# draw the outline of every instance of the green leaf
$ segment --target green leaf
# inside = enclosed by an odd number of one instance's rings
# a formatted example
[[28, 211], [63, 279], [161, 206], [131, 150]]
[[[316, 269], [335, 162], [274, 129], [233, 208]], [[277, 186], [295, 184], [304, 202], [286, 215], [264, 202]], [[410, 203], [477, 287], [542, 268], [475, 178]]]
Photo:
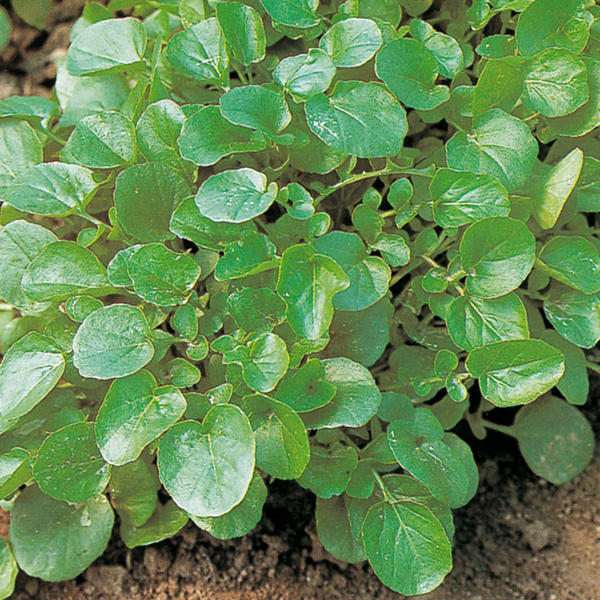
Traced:
[[565, 358], [565, 370], [563, 375], [556, 386], [569, 403], [577, 405], [584, 405], [587, 401], [590, 387], [587, 369], [587, 360], [585, 354], [580, 348], [561, 337], [558, 332], [551, 330], [546, 330], [542, 337], [543, 341], [547, 342], [562, 352]]
[[159, 387], [152, 374], [145, 370], [141, 370], [133, 375], [114, 381], [105, 397], [98, 413], [95, 428], [96, 437], [101, 454], [108, 463], [120, 466], [137, 459], [145, 447], [178, 421], [186, 410], [186, 402], [181, 392], [172, 386]]
[[0, 499], [5, 499], [15, 492], [32, 478], [32, 472], [30, 463], [31, 457], [30, 453], [22, 448], [13, 447], [10, 451], [4, 454], [0, 455]]
[[121, 304], [114, 304], [102, 308], [94, 312], [85, 319], [76, 334], [73, 343], [73, 363], [82, 377], [97, 379], [109, 379], [129, 376], [144, 367], [154, 356], [154, 348], [151, 342], [151, 332], [144, 313], [137, 307]]
[[411, 502], [403, 502], [392, 504], [380, 501], [370, 509], [364, 522], [362, 530], [366, 554], [373, 569], [382, 582], [393, 590], [406, 595], [422, 594], [432, 591], [441, 583], [452, 567], [451, 546], [442, 524], [427, 507]]
[[36, 332], [31, 332], [13, 344], [5, 355], [0, 367], [0, 415], [7, 420], [15, 419], [26, 414], [51, 392], [61, 378], [65, 369], [65, 358], [59, 348], [51, 339]]
[[99, 114], [88, 116], [80, 120], [68, 140], [62, 151], [62, 156], [69, 162], [73, 162], [92, 169], [108, 169], [122, 166], [134, 161], [136, 156], [136, 142], [134, 125], [126, 116], [114, 111], [107, 111]]
[[317, 497], [316, 510], [317, 531], [319, 538], [325, 549], [338, 559], [348, 563], [355, 564], [367, 560], [363, 544], [356, 540], [353, 534], [348, 513], [348, 498], [344, 495], [327, 499]]
[[511, 433], [518, 439], [520, 450], [530, 468], [538, 475], [556, 485], [562, 485], [572, 480], [580, 474], [591, 461], [594, 449], [594, 436], [592, 428], [585, 417], [577, 408], [553, 396], [547, 396], [518, 411]]
[[70, 75], [77, 76], [104, 74], [129, 70], [138, 66], [145, 52], [147, 39], [146, 31], [140, 20], [132, 18], [104, 20], [86, 27], [75, 39], [69, 48], [67, 55], [67, 68]]
[[318, 25], [321, 19], [315, 12], [319, 4], [319, 0], [286, 0], [284, 3], [279, 0], [260, 0], [262, 5], [274, 22], [278, 23], [287, 27], [300, 28], [305, 29]]
[[375, 70], [377, 75], [389, 88], [396, 97], [408, 107], [423, 110], [431, 110], [450, 99], [450, 90], [445, 86], [436, 86], [435, 81], [439, 73], [439, 67], [433, 53], [418, 41], [409, 39], [396, 39], [385, 45], [377, 54]]
[[150, 519], [141, 526], [137, 527], [124, 522], [121, 526], [121, 535], [126, 546], [131, 549], [140, 546], [152, 544], [172, 537], [180, 531], [187, 523], [189, 519], [188, 514], [179, 508], [172, 500], [163, 505], [157, 502], [156, 508]]
[[530, 339], [532, 340], [513, 340], [496, 342], [471, 351], [465, 364], [468, 371], [472, 376], [478, 378], [482, 394], [493, 404], [501, 407], [514, 406], [531, 402], [557, 384], [564, 371], [564, 357], [562, 353], [543, 341]]
[[457, 41], [451, 36], [438, 32], [426, 22], [414, 18], [410, 23], [410, 33], [413, 38], [421, 43], [427, 49], [432, 53], [438, 65], [440, 74], [444, 77], [452, 79], [458, 75], [464, 68], [464, 61], [463, 52]]
[[408, 419], [393, 421], [388, 428], [388, 439], [391, 450], [398, 463], [426, 486], [436, 498], [454, 508], [462, 506], [470, 500], [469, 487], [469, 469], [474, 461], [472, 455], [463, 457], [443, 440], [444, 430], [434, 414], [428, 408], [416, 408]]
[[325, 372], [325, 380], [336, 388], [336, 394], [330, 402], [321, 408], [302, 414], [303, 419], [308, 429], [314, 429], [344, 427], [362, 427], [376, 414], [381, 402], [381, 395], [370, 372], [364, 366], [343, 357], [322, 360], [321, 364]]
[[234, 125], [224, 118], [217, 106], [206, 106], [191, 117], [185, 122], [178, 142], [181, 154], [184, 158], [200, 166], [209, 166], [218, 162], [221, 158], [235, 153], [246, 152], [256, 152], [262, 150], [266, 147], [266, 141], [263, 135], [259, 132], [252, 131], [245, 127]]
[[359, 0], [357, 14], [356, 16], [366, 18], [374, 18], [379, 19], [387, 23], [391, 23], [394, 28], [398, 27], [401, 19], [402, 12], [397, 0]]
[[446, 322], [450, 336], [456, 345], [468, 351], [499, 341], [515, 339], [529, 339], [529, 331], [527, 315], [524, 304], [516, 293], [512, 292], [501, 297], [492, 299], [483, 299], [470, 295], [460, 296], [452, 301], [448, 310]]
[[305, 54], [284, 58], [273, 71], [273, 78], [278, 84], [295, 97], [301, 100], [306, 100], [317, 94], [325, 92], [331, 83], [336, 71], [335, 65], [327, 53], [320, 49], [312, 48]]
[[336, 309], [346, 311], [360, 311], [374, 304], [386, 294], [391, 276], [391, 272], [387, 264], [380, 258], [367, 256], [366, 249], [363, 242], [357, 234], [348, 232], [335, 231], [318, 238], [314, 241], [314, 248], [319, 255], [329, 256], [343, 269], [350, 284], [346, 290], [340, 292], [333, 300], [333, 305]]
[[228, 60], [225, 37], [217, 19], [213, 17], [199, 22], [191, 28], [175, 34], [170, 40], [167, 47], [168, 60], [178, 73], [200, 80], [218, 80], [227, 72]]
[[219, 260], [216, 266], [214, 276], [217, 281], [225, 281], [257, 274], [275, 267], [279, 264], [275, 255], [276, 248], [265, 234], [249, 234], [239, 241], [230, 243], [225, 249], [225, 253]]
[[33, 467], [33, 476], [43, 492], [54, 499], [74, 503], [84, 502], [104, 490], [110, 478], [111, 468], [103, 459], [96, 444], [93, 423], [74, 423], [63, 428], [50, 435], [42, 444]]
[[285, 320], [286, 305], [282, 299], [270, 289], [264, 288], [255, 289], [251, 288], [245, 288], [230, 295], [227, 300], [228, 313], [234, 320], [238, 327], [249, 333], [254, 332], [261, 333], [270, 331]]
[[64, 216], [84, 206], [91, 198], [99, 186], [92, 177], [93, 173], [87, 169], [77, 166], [53, 162], [37, 165], [21, 172], [2, 193], [2, 200], [21, 211], [44, 216]]
[[[13, 594], [15, 587], [16, 579], [19, 569], [11, 549], [9, 542], [5, 537], [0, 540], [0, 598], [8, 598]], [[2, 48], [1, 39], [0, 41], [0, 49]], [[0, 21], [2, 16], [0, 15]]]
[[294, 332], [309, 340], [317, 340], [325, 335], [333, 317], [333, 297], [348, 287], [349, 281], [341, 267], [330, 258], [316, 254], [312, 247], [304, 244], [288, 248], [282, 255], [279, 278], [277, 284], [277, 292], [287, 304], [287, 319]]
[[485, 38], [483, 40], [476, 48], [477, 54], [487, 59], [499, 59], [507, 57], [516, 53], [516, 42], [513, 36], [507, 35], [493, 35]]
[[273, 182], [267, 186], [267, 178], [264, 174], [248, 168], [226, 171], [210, 176], [200, 187], [196, 195], [196, 203], [201, 214], [205, 217], [217, 222], [240, 223], [251, 219], [264, 213], [274, 201], [277, 195], [277, 184]]
[[[186, 305], [179, 306], [171, 318], [171, 324], [174, 330], [183, 337], [189, 340], [194, 340], [198, 334], [198, 319], [195, 308], [189, 304], [184, 304]], [[205, 343], [207, 345], [206, 340]]]
[[60, 109], [56, 102], [40, 97], [14, 96], [0, 100], [0, 116], [10, 116], [22, 119], [31, 119], [31, 122], [36, 123], [60, 116]]
[[232, 58], [246, 66], [256, 62], [260, 62], [264, 57], [266, 48], [266, 37], [262, 21], [258, 12], [250, 7], [238, 2], [216, 4], [216, 14]]
[[531, 175], [538, 152], [538, 144], [525, 123], [499, 109], [493, 109], [476, 116], [473, 121], [473, 130], [471, 134], [457, 132], [446, 145], [448, 166], [452, 169], [481, 174], [494, 175], [510, 192], [519, 188]]
[[172, 212], [192, 191], [180, 172], [163, 164], [150, 162], [136, 165], [122, 171], [117, 178], [114, 194], [115, 205], [119, 223], [125, 232], [141, 242], [161, 242], [174, 238], [169, 229]]
[[549, 48], [563, 48], [578, 54], [584, 49], [588, 41], [590, 28], [593, 22], [593, 17], [584, 7], [584, 3], [579, 0], [567, 0], [557, 3], [552, 0], [535, 0], [519, 17], [516, 32], [516, 39], [520, 55], [531, 56]]
[[267, 488], [261, 476], [255, 471], [247, 492], [242, 502], [225, 514], [219, 517], [203, 517], [191, 516], [194, 523], [199, 527], [218, 539], [223, 540], [228, 540], [246, 535], [256, 527], [262, 518], [262, 510], [267, 497]]
[[296, 412], [286, 404], [260, 394], [244, 397], [243, 406], [253, 428], [256, 444], [256, 466], [269, 475], [278, 479], [288, 480], [298, 478], [304, 471], [309, 461], [310, 455], [310, 450], [308, 438], [304, 424]]
[[521, 96], [523, 88], [523, 74], [518, 65], [508, 60], [491, 60], [485, 65], [473, 91], [472, 106], [472, 116], [478, 116], [493, 108], [501, 109], [509, 114]]
[[251, 85], [234, 88], [220, 97], [220, 111], [223, 117], [235, 125], [258, 130], [269, 135], [276, 135], [288, 126], [291, 121], [291, 116], [286, 102], [282, 94], [263, 86]]
[[539, 254], [539, 260], [536, 264], [536, 268], [567, 285], [587, 294], [594, 294], [600, 290], [600, 258], [597, 247], [587, 239], [577, 236], [555, 236], [543, 247]]
[[538, 111], [546, 117], [559, 117], [567, 115], [578, 109], [588, 101], [589, 97], [588, 74], [586, 65], [580, 58], [568, 51], [556, 48], [549, 48], [528, 60], [523, 66], [525, 74], [523, 93], [523, 104], [532, 111]]
[[410, 261], [410, 249], [403, 238], [399, 235], [382, 232], [379, 234], [371, 245], [372, 248], [380, 252], [383, 258], [390, 266], [395, 267], [407, 265]]
[[408, 128], [405, 111], [395, 98], [381, 85], [375, 82], [347, 81], [339, 81], [329, 97], [322, 94], [311, 97], [306, 104], [305, 109], [308, 124], [313, 133], [334, 150], [364, 158], [394, 156], [401, 150]]
[[589, 295], [573, 290], [567, 290], [560, 293], [553, 293], [544, 303], [544, 313], [550, 322], [562, 337], [576, 345], [585, 348], [593, 348], [600, 339], [600, 299], [597, 294]]
[[6, 117], [8, 118], [0, 118], [0, 189], [10, 184], [13, 179], [21, 172], [42, 162], [43, 158], [41, 142], [32, 127], [26, 122]]
[[430, 192], [433, 203], [433, 215], [436, 222], [443, 227], [459, 227], [463, 225], [473, 223], [489, 217], [506, 217], [510, 214], [511, 205], [506, 188], [494, 177], [487, 175], [477, 175], [466, 172], [459, 172], [448, 169], [439, 169], [430, 185]]
[[338, 22], [325, 33], [319, 42], [319, 47], [329, 55], [336, 67], [345, 68], [358, 67], [372, 58], [382, 45], [383, 39], [380, 31], [375, 22], [369, 19], [349, 18]]
[[44, 248], [58, 239], [54, 234], [41, 226], [22, 220], [17, 220], [9, 223], [0, 229], [0, 263], [6, 267], [0, 271], [0, 297], [13, 306], [23, 311], [32, 310], [44, 307], [29, 301], [23, 294], [21, 287], [21, 281], [24, 274], [31, 261], [39, 255]]
[[231, 405], [217, 405], [210, 410], [202, 424], [194, 421], [184, 421], [172, 427], [160, 440], [158, 452], [158, 466], [161, 481], [175, 502], [188, 513], [202, 517], [218, 517], [228, 512], [242, 501], [247, 491], [254, 472], [254, 437], [249, 421], [240, 409]]
[[127, 260], [127, 270], [131, 279], [136, 294], [145, 300], [159, 306], [173, 306], [186, 303], [200, 275], [200, 268], [190, 255], [173, 252], [161, 244], [146, 244], [137, 249]]
[[582, 212], [595, 212], [600, 211], [600, 205], [598, 201], [599, 195], [599, 189], [600, 179], [599, 175], [600, 169], [600, 161], [591, 157], [584, 157], [583, 166], [577, 183], [575, 188], [575, 192], [577, 196], [578, 206], [578, 210]]
[[327, 499], [343, 493], [352, 475], [358, 464], [358, 458], [356, 450], [350, 446], [344, 446], [338, 442], [333, 444], [329, 449], [316, 446], [311, 448], [310, 461], [305, 471], [297, 480], [299, 485], [310, 490], [319, 497]]
[[525, 224], [514, 219], [502, 217], [495, 217], [482, 220], [470, 226], [463, 236], [460, 247], [460, 255], [463, 268], [468, 273], [467, 288], [472, 294], [484, 298], [494, 298], [504, 295], [517, 288], [525, 279], [531, 270], [535, 259], [535, 238]]
[[531, 194], [533, 205], [533, 216], [542, 229], [549, 229], [555, 226], [566, 202], [574, 188], [579, 178], [583, 164], [583, 152], [577, 148], [570, 153], [553, 168], [547, 174], [536, 186]]
[[32, 577], [38, 577], [46, 581], [61, 581], [73, 579], [83, 572], [92, 562], [102, 554], [108, 544], [114, 521], [114, 514], [106, 497], [102, 495], [95, 496], [83, 503], [73, 504], [57, 501], [42, 493], [37, 486], [29, 486], [18, 497], [11, 512], [10, 539], [14, 554], [20, 568]]
[[21, 281], [22, 290], [29, 300], [40, 302], [64, 298], [70, 295], [91, 292], [104, 293], [110, 289], [104, 266], [91, 251], [73, 242], [67, 241], [58, 241], [47, 245], [33, 261], [27, 267]]

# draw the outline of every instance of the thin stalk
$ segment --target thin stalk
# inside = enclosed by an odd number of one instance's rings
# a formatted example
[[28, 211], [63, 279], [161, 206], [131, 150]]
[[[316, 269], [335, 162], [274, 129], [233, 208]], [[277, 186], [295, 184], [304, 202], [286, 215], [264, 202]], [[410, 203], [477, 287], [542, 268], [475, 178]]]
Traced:
[[512, 437], [516, 437], [511, 427], [498, 424], [488, 421], [482, 419], [481, 422], [485, 428], [501, 432]]

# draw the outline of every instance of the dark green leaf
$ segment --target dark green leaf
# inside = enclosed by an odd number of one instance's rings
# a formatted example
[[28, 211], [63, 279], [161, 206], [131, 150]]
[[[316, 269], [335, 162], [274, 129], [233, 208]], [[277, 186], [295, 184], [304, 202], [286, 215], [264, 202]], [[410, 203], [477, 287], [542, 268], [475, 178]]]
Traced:
[[247, 332], [268, 332], [285, 320], [286, 305], [282, 299], [270, 289], [264, 288], [255, 289], [246, 288], [229, 296], [227, 302], [229, 314], [240, 328]]
[[336, 386], [326, 380], [326, 374], [322, 364], [318, 359], [309, 359], [302, 367], [288, 371], [277, 387], [276, 399], [288, 405], [297, 412], [308, 412], [324, 406], [330, 402], [336, 394]]
[[523, 89], [523, 74], [518, 65], [509, 60], [491, 60], [485, 66], [473, 91], [472, 106], [472, 115], [476, 117], [493, 108], [501, 109], [509, 114], [521, 96]]
[[218, 3], [216, 10], [218, 20], [233, 58], [247, 67], [252, 63], [259, 62], [264, 58], [266, 47], [266, 39], [263, 24], [259, 14], [251, 7], [238, 2]]
[[214, 276], [217, 281], [224, 281], [254, 275], [278, 266], [278, 260], [275, 255], [276, 247], [264, 234], [249, 234], [239, 241], [233, 242], [226, 247], [224, 255], [220, 258], [216, 266]]
[[410, 32], [412, 37], [422, 43], [424, 47], [432, 53], [438, 65], [440, 73], [442, 76], [452, 79], [458, 75], [464, 68], [464, 63], [463, 52], [458, 42], [451, 36], [438, 32], [429, 24], [419, 20], [415, 19], [410, 22]]
[[327, 53], [319, 49], [313, 48], [306, 54], [288, 57], [282, 60], [273, 72], [273, 77], [278, 84], [295, 97], [302, 100], [306, 100], [315, 95], [325, 92], [329, 86], [336, 72], [335, 66]]

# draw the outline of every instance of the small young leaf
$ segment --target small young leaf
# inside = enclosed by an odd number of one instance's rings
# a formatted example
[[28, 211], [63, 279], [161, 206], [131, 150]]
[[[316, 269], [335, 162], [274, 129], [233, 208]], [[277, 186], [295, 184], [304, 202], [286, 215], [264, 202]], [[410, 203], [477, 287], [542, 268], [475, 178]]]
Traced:
[[269, 332], [285, 320], [286, 305], [282, 299], [270, 289], [264, 288], [255, 289], [246, 288], [232, 294], [227, 299], [228, 312], [240, 328], [249, 333], [254, 332], [258, 333]]
[[438, 64], [441, 75], [450, 79], [454, 79], [464, 68], [464, 61], [463, 52], [459, 44], [453, 37], [436, 31], [431, 25], [417, 19], [413, 19], [410, 23], [410, 32], [412, 37], [422, 43], [424, 47], [430, 51]]
[[226, 247], [224, 255], [219, 260], [215, 269], [215, 280], [220, 281], [225, 281], [257, 274], [276, 267], [278, 263], [275, 254], [276, 249], [273, 243], [263, 234], [256, 233], [246, 236], [237, 242], [233, 242]]
[[187, 524], [189, 517], [187, 513], [179, 508], [173, 501], [169, 501], [165, 506], [157, 502], [155, 510], [151, 517], [141, 526], [137, 527], [124, 521], [121, 526], [121, 535], [126, 546], [131, 549], [140, 546], [156, 543], [174, 536], [178, 532]]
[[[15, 559], [10, 545], [8, 539], [2, 538], [0, 541], [0, 598], [9, 598], [13, 593], [15, 589], [16, 578], [19, 571], [18, 565]], [[0, 41], [0, 49], [3, 47]], [[2, 15], [0, 15], [0, 22], [2, 18]]]
[[318, 46], [329, 55], [336, 67], [345, 68], [358, 67], [372, 58], [382, 45], [383, 39], [380, 31], [375, 22], [369, 19], [349, 18], [337, 23], [323, 35]]

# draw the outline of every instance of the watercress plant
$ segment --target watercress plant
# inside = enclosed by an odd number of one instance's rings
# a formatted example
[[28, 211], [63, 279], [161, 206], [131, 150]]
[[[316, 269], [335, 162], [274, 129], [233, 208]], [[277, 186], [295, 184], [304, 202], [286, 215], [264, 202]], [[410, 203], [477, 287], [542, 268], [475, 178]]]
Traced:
[[316, 523], [321, 542], [336, 558], [352, 563], [367, 560], [384, 583], [407, 596], [432, 591], [451, 569], [452, 509], [465, 505], [477, 491], [478, 473], [470, 447], [458, 434], [484, 439], [489, 428], [514, 437], [533, 472], [557, 485], [575, 478], [590, 461], [594, 443], [591, 427], [577, 407], [588, 398], [588, 369], [600, 371], [600, 264], [597, 215], [600, 208], [600, 29], [596, 2], [579, 0], [347, 0], [245, 0], [112, 0], [107, 7], [90, 1], [76, 25], [51, 98], [11, 98], [0, 102], [0, 297], [0, 342], [0, 494], [11, 511], [10, 540], [0, 544], [2, 598], [11, 593], [17, 568], [51, 582], [75, 577], [106, 549], [117, 512], [122, 540], [131, 548], [171, 537], [189, 520], [221, 540], [240, 536], [257, 526], [272, 478], [294, 480], [316, 494]]

